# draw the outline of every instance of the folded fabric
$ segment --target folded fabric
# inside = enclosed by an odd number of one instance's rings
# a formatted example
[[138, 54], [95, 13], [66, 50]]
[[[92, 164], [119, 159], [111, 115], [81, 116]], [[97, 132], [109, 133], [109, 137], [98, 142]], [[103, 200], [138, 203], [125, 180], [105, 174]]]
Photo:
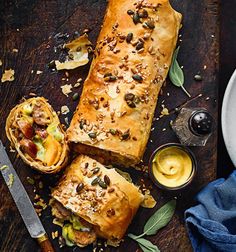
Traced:
[[221, 178], [208, 184], [197, 196], [196, 199], [200, 204], [185, 211], [185, 219], [187, 228], [192, 245], [195, 252], [215, 252], [219, 251], [226, 252], [232, 252], [236, 251], [236, 170], [226, 180]]

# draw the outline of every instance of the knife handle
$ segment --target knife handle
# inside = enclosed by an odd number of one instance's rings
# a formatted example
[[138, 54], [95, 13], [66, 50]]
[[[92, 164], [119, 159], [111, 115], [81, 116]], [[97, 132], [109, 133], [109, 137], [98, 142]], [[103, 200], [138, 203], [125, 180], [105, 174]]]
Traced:
[[47, 235], [45, 234], [37, 238], [37, 240], [40, 246], [41, 250], [41, 252], [55, 252], [55, 251]]

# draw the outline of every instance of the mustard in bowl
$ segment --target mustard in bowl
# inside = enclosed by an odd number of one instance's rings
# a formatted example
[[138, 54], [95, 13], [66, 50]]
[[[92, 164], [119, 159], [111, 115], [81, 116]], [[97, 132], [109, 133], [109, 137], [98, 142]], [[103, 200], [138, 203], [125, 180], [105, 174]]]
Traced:
[[149, 174], [154, 183], [161, 189], [172, 190], [178, 190], [183, 188], [191, 182], [193, 178], [196, 173], [197, 165], [196, 159], [194, 155], [191, 150], [186, 147], [176, 143], [170, 143], [161, 146], [154, 151], [150, 159], [149, 164]]

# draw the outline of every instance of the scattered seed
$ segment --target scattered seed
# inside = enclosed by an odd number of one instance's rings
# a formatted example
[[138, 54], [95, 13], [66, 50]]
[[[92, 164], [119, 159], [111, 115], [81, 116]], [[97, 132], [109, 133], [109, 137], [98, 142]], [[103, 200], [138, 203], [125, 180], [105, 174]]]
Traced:
[[106, 174], [104, 177], [104, 181], [108, 187], [110, 184], [110, 179]]
[[113, 187], [108, 189], [108, 193], [111, 193], [115, 191], [115, 189]]
[[115, 76], [108, 76], [103, 79], [108, 82], [113, 82], [117, 80], [117, 77]]
[[144, 48], [142, 48], [137, 51], [139, 53], [140, 53], [144, 52]]
[[123, 133], [122, 136], [122, 140], [127, 140], [130, 136], [130, 130], [129, 129]]
[[202, 81], [202, 76], [200, 74], [196, 74], [194, 77], [194, 80], [198, 81]]
[[112, 73], [108, 72], [104, 74], [104, 78], [112, 76]]
[[143, 48], [144, 44], [143, 42], [139, 41], [137, 45], [136, 46], [136, 50], [139, 50]]
[[101, 178], [97, 177], [91, 182], [91, 186], [92, 184], [93, 186], [97, 184], [98, 184], [98, 183], [100, 179]]
[[73, 101], [76, 101], [78, 99], [79, 95], [79, 93], [75, 92], [77, 93], [74, 93], [72, 97]]
[[135, 95], [131, 93], [126, 93], [124, 98], [126, 102], [129, 107], [134, 108], [136, 107], [135, 102], [134, 104]]
[[132, 10], [128, 10], [127, 13], [129, 15], [133, 15], [134, 13], [134, 11]]
[[100, 169], [101, 168], [97, 167], [92, 170], [93, 174], [97, 174], [100, 170]]
[[142, 76], [138, 74], [135, 74], [131, 77], [136, 81], [137, 81], [141, 83], [143, 80]]
[[144, 28], [154, 29], [155, 28], [155, 24], [153, 19], [151, 19], [147, 21], [143, 24]]
[[76, 188], [76, 192], [79, 193], [80, 193], [83, 188], [84, 188], [84, 184], [82, 182], [78, 184]]
[[82, 119], [80, 122], [80, 129], [82, 130], [84, 126], [84, 121]]
[[95, 132], [91, 132], [87, 134], [89, 135], [89, 137], [93, 139], [95, 139], [97, 135]]
[[28, 183], [32, 185], [36, 184], [35, 183], [35, 180], [30, 177], [28, 177], [26, 178]]
[[133, 33], [128, 33], [127, 37], [126, 38], [126, 42], [129, 43], [130, 43], [133, 38]]
[[112, 135], [116, 135], [116, 130], [114, 129], [110, 129], [109, 131]]
[[133, 16], [133, 20], [134, 24], [136, 24], [140, 22], [140, 18], [138, 12], [135, 12]]
[[106, 189], [107, 188], [107, 184], [103, 181], [100, 179], [98, 181], [99, 186], [104, 189]]

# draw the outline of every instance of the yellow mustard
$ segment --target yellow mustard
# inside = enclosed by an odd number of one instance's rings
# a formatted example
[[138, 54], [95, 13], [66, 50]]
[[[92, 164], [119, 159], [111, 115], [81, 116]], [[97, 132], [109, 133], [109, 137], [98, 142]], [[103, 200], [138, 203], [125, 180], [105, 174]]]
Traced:
[[182, 185], [187, 182], [191, 174], [192, 170], [192, 160], [187, 152], [180, 148], [176, 146], [171, 146], [160, 150], [156, 154], [153, 160], [152, 166], [153, 174], [157, 181], [161, 184], [168, 187], [177, 187]]

